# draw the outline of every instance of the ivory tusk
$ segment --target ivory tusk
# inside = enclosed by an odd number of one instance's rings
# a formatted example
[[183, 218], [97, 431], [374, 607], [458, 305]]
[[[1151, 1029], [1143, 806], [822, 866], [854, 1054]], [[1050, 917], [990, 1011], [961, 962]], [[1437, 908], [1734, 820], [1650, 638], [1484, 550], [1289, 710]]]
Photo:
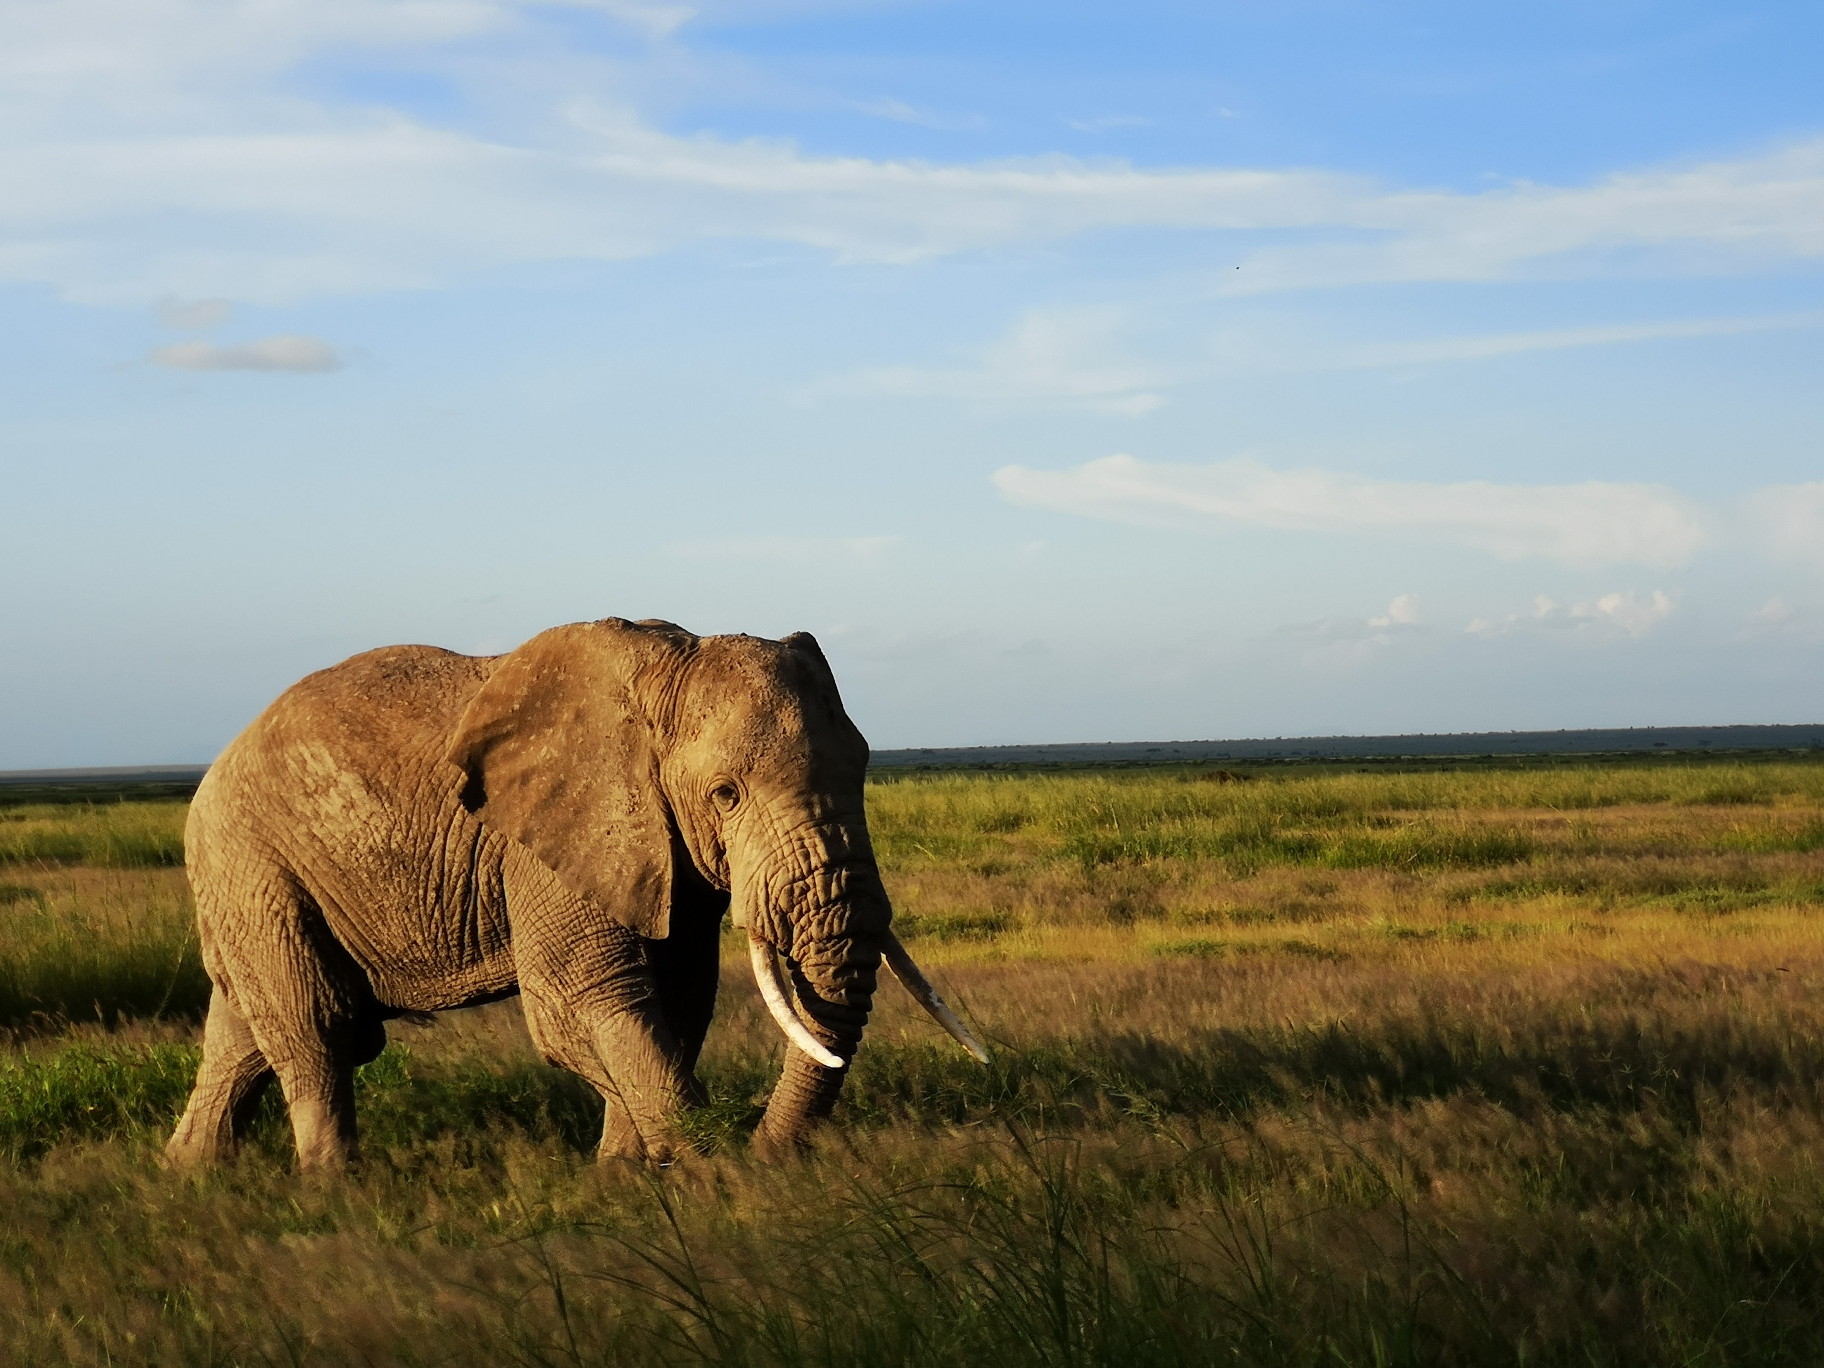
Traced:
[[821, 1065], [828, 1068], [843, 1068], [844, 1061], [817, 1041], [798, 1017], [791, 1003], [791, 989], [784, 976], [773, 948], [758, 938], [750, 938], [750, 958], [760, 992], [771, 1015], [792, 1044]]
[[990, 1056], [951, 1008], [942, 1000], [895, 935], [890, 930], [887, 934], [884, 958], [902, 985], [975, 1059], [984, 1064], [990, 1063]]

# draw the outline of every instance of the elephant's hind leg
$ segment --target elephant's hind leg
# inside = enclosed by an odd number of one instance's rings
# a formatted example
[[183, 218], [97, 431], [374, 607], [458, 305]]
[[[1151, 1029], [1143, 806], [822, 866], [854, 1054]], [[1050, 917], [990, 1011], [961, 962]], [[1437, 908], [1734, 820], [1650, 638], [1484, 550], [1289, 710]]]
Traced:
[[267, 1040], [266, 1051], [285, 1095], [301, 1170], [336, 1172], [360, 1162], [356, 1120], [354, 1080], [355, 1068], [376, 1058], [384, 1048], [387, 1035], [376, 1004], [347, 1002], [348, 994], [332, 994], [320, 980], [309, 1018], [296, 1011], [296, 1003], [267, 1001], [253, 1023], [256, 1033]]
[[235, 1010], [218, 984], [213, 988], [205, 1027], [202, 1063], [189, 1102], [165, 1150], [169, 1163], [187, 1167], [216, 1162], [233, 1153], [246, 1131], [264, 1093], [274, 1076], [246, 1021]]
[[[332, 934], [317, 903], [281, 871], [276, 871], [234, 904], [234, 918], [210, 916], [203, 926], [221, 976], [234, 990], [234, 1006], [258, 1051], [283, 1088], [301, 1169], [337, 1171], [358, 1160], [353, 1071], [382, 1052], [386, 1038], [380, 1010], [362, 971]], [[199, 908], [206, 916], [217, 904], [199, 895]]]

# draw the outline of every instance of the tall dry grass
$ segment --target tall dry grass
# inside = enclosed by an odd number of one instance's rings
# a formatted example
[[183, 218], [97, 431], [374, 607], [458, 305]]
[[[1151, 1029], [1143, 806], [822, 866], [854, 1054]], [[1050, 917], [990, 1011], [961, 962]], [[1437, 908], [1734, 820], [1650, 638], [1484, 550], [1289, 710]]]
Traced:
[[[702, 1065], [711, 1100], [690, 1123], [700, 1151], [666, 1173], [593, 1165], [587, 1153], [599, 1108], [575, 1080], [540, 1063], [511, 1002], [408, 1028], [358, 1082], [367, 1164], [344, 1184], [297, 1178], [275, 1098], [237, 1163], [195, 1178], [163, 1173], [154, 1156], [195, 1065], [194, 1029], [173, 1006], [35, 1017], [0, 1072], [0, 1357], [30, 1363], [787, 1364], [1795, 1364], [1815, 1362], [1824, 1308], [1824, 932], [1823, 769], [1807, 764], [1658, 764], [1471, 773], [1276, 774], [1235, 784], [1170, 773], [912, 777], [874, 785], [870, 810], [904, 935], [995, 1050], [992, 1066], [974, 1066], [894, 989], [886, 988], [834, 1125], [809, 1156], [771, 1169], [751, 1163], [744, 1144], [778, 1064], [778, 1041], [731, 938], [721, 1008]], [[158, 944], [133, 928], [180, 926], [185, 909], [174, 871], [14, 865], [0, 909], [0, 967], [27, 960], [61, 918], [69, 944]]]

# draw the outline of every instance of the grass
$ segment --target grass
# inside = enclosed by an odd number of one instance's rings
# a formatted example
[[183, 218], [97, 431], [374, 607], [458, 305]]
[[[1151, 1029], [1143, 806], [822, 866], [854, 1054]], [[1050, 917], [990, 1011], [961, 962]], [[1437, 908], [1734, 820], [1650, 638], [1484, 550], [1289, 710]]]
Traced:
[[126, 1018], [178, 1017], [200, 1020], [210, 993], [193, 930], [193, 909], [180, 871], [55, 868], [31, 874], [14, 873], [14, 881], [0, 885], [0, 1027], [52, 1029], [67, 1021], [98, 1021], [111, 1026]]
[[182, 831], [187, 802], [167, 800], [156, 802], [96, 804], [27, 804], [0, 806], [0, 866], [49, 866], [82, 865], [104, 868], [180, 867], [183, 863]]
[[0, 1358], [23, 1363], [546, 1364], [1798, 1364], [1815, 1362], [1824, 1282], [1824, 765], [1779, 756], [1751, 764], [1713, 761], [1355, 771], [1279, 767], [1212, 784], [1192, 770], [891, 775], [870, 790], [871, 819], [904, 937], [994, 1049], [990, 1067], [970, 1062], [888, 986], [832, 1127], [806, 1159], [759, 1167], [744, 1146], [777, 1068], [778, 1038], [733, 946], [702, 1072], [711, 1100], [689, 1123], [700, 1152], [663, 1175], [590, 1161], [600, 1106], [576, 1080], [539, 1062], [511, 1002], [406, 1028], [358, 1080], [366, 1165], [344, 1184], [298, 1178], [277, 1098], [270, 1096], [243, 1158], [211, 1174], [169, 1175], [155, 1159], [193, 1070], [202, 993], [180, 875], [156, 854], [181, 828], [181, 804], [14, 806], [42, 851], [0, 870], [0, 1016], [14, 1037], [0, 1064]]

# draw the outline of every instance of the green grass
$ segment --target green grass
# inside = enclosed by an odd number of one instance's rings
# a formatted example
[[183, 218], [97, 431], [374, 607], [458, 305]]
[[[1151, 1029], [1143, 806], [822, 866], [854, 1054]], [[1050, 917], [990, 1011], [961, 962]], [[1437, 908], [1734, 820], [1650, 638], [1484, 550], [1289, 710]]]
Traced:
[[158, 802], [85, 805], [43, 804], [0, 807], [0, 865], [82, 865], [104, 868], [174, 867], [183, 865], [183, 825], [188, 803], [169, 800]]
[[[1220, 859], [1241, 872], [1278, 864], [1341, 868], [1478, 868], [1527, 860], [1537, 851], [1537, 840], [1522, 829], [1464, 822], [1463, 817], [1505, 811], [1572, 813], [1635, 805], [1782, 809], [1824, 803], [1824, 763], [1789, 761], [1754, 765], [1641, 763], [1603, 768], [1372, 774], [1266, 771], [1249, 783], [1204, 784], [1195, 769], [1051, 774], [901, 774], [875, 783], [870, 790], [870, 823], [883, 864], [890, 869], [976, 862], [1015, 852], [1022, 858], [1102, 865]], [[1824, 848], [1824, 826], [1815, 820], [1798, 826], [1738, 824], [1714, 843], [1718, 849], [1803, 852]]]
[[54, 1146], [75, 1140], [142, 1139], [168, 1132], [181, 1109], [195, 1075], [200, 1052], [194, 1045], [169, 1043], [143, 1047], [84, 1044], [36, 1056], [21, 1056], [0, 1064], [0, 1153], [15, 1161], [38, 1157]]
[[168, 876], [130, 875], [49, 877], [38, 883], [0, 885], [0, 1027], [50, 1029], [71, 1021], [116, 1025], [122, 1018], [147, 1019], [162, 1016], [199, 1020], [207, 1005], [209, 990], [193, 928], [193, 912], [189, 900]]
[[908, 914], [895, 920], [895, 931], [903, 941], [932, 940], [940, 942], [989, 940], [1011, 928], [1014, 920], [1010, 914], [1000, 911], [979, 912], [958, 911], [923, 916]]
[[1794, 852], [1807, 853], [1824, 849], [1824, 822], [1815, 819], [1793, 828], [1739, 828], [1724, 835], [1717, 843], [1720, 849], [1770, 853], [1775, 852]]
[[872, 784], [869, 809], [877, 838], [900, 840], [924, 834], [960, 836], [1027, 830], [1048, 831], [1150, 826], [1181, 820], [1253, 821], [1268, 825], [1297, 825], [1388, 812], [1536, 809], [1579, 811], [1634, 804], [1768, 806], [1784, 802], [1824, 804], [1824, 764], [1806, 759], [1775, 762], [1672, 765], [1644, 762], [1606, 767], [1522, 768], [1412, 773], [1311, 773], [1299, 770], [1265, 771], [1249, 784], [1200, 783], [1198, 769], [1016, 775], [945, 773], [895, 775]]

